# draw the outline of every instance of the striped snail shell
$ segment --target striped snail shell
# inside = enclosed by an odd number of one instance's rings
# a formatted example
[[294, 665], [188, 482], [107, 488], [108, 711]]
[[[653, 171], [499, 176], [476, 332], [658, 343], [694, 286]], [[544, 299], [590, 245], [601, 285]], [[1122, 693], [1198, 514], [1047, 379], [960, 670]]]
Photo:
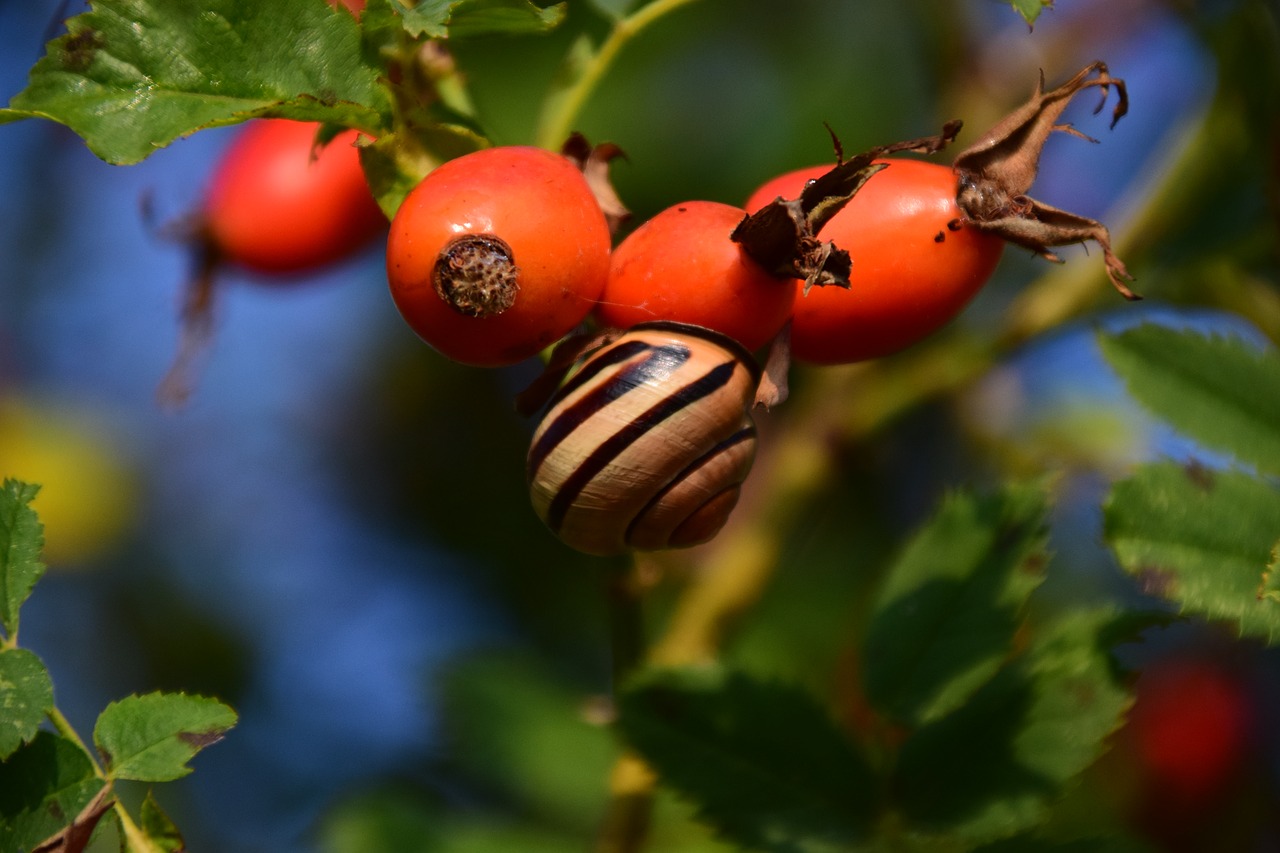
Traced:
[[612, 555], [627, 551], [687, 547], [710, 540], [727, 520], [754, 459], [757, 435], [750, 413], [761, 372], [750, 354], [732, 339], [701, 327], [656, 321], [632, 327], [614, 341], [588, 354], [551, 400], [532, 440], [527, 465], [533, 507], [540, 518], [568, 545], [592, 555]]

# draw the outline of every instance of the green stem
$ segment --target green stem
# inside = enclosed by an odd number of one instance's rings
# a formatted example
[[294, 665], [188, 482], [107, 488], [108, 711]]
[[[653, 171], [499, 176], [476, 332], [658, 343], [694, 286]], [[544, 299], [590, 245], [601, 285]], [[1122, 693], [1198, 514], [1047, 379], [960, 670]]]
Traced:
[[[651, 821], [652, 807], [652, 775], [639, 756], [625, 752], [617, 761], [610, 777], [610, 800], [597, 840], [596, 853], [633, 853], [643, 849]], [[620, 689], [627, 679], [643, 662], [645, 651], [642, 605], [644, 590], [641, 567], [634, 557], [629, 570], [612, 573], [609, 579], [610, 622], [613, 658], [612, 665], [613, 695], [616, 706]]]
[[76, 745], [89, 759], [95, 774], [98, 778], [106, 780], [108, 777], [100, 764], [94, 751], [89, 748], [81, 738], [74, 728], [59, 709], [55, 707], [48, 711], [46, 715], [56, 730], [62, 737]]
[[543, 116], [537, 135], [537, 145], [549, 149], [558, 149], [569, 136], [585, 104], [592, 95], [622, 49], [628, 42], [653, 23], [669, 13], [696, 0], [654, 0], [616, 23], [610, 33], [574, 82], [557, 102], [554, 108]]

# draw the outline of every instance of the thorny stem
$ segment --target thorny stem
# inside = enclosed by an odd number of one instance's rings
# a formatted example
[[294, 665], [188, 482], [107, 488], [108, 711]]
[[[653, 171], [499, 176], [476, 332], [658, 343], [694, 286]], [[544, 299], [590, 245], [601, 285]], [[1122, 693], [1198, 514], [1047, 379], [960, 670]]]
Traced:
[[[87, 757], [96, 777], [105, 781], [111, 787], [112, 782], [100, 763], [96, 754], [82, 739], [79, 734], [59, 709], [55, 707], [48, 711], [46, 715], [57, 733], [80, 749]], [[161, 853], [159, 847], [138, 827], [117, 796], [111, 806], [116, 815], [122, 831], [128, 843], [128, 849], [134, 853]]]
[[595, 91], [622, 49], [627, 43], [654, 22], [678, 8], [693, 3], [697, 0], [654, 0], [616, 23], [604, 41], [595, 52], [581, 73], [566, 91], [553, 111], [544, 116], [537, 133], [537, 145], [556, 151], [573, 130], [583, 108]]

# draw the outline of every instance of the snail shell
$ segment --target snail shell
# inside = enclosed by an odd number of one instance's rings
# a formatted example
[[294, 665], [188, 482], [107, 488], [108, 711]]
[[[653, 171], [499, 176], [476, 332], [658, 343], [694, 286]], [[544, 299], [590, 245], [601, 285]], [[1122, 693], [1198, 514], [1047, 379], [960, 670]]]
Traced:
[[552, 398], [532, 440], [527, 467], [533, 505], [540, 518], [568, 545], [592, 555], [611, 555], [627, 551], [686, 547], [710, 540], [726, 522], [754, 459], [757, 435], [750, 413], [760, 373], [751, 355], [733, 340], [704, 328], [669, 322], [639, 324], [583, 359], [577, 370]]

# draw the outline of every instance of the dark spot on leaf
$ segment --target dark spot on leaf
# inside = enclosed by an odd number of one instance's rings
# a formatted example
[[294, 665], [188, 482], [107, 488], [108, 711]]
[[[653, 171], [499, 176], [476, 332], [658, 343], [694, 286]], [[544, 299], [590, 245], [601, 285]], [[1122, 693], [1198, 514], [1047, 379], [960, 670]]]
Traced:
[[1029, 625], [1024, 622], [1017, 626], [1012, 637], [1010, 649], [1015, 654], [1020, 654], [1026, 650], [1030, 646], [1032, 638], [1032, 632]]
[[1022, 562], [1019, 568], [1022, 572], [1033, 575], [1037, 574], [1043, 570], [1047, 561], [1045, 553], [1039, 552], [1034, 552], [1026, 557]]
[[1214, 488], [1215, 482], [1214, 472], [1198, 460], [1192, 459], [1184, 467], [1184, 472], [1191, 483], [1203, 491], [1208, 492]]
[[1090, 707], [1096, 704], [1099, 698], [1096, 683], [1090, 680], [1080, 679], [1072, 682], [1069, 686], [1069, 691], [1075, 700], [1077, 705], [1081, 707]]
[[996, 532], [992, 547], [995, 552], [1000, 553], [1006, 552], [1025, 538], [1031, 531], [1027, 524], [1012, 520], [1001, 524]]
[[182, 741], [198, 749], [202, 749], [212, 745], [223, 739], [225, 733], [225, 729], [214, 729], [206, 732], [182, 732], [178, 734], [178, 738]]
[[1144, 594], [1163, 598], [1171, 598], [1177, 586], [1177, 576], [1173, 571], [1159, 566], [1150, 565], [1139, 568], [1135, 575], [1139, 588]]
[[67, 69], [74, 72], [83, 72], [91, 65], [97, 53], [105, 44], [105, 39], [102, 33], [96, 29], [88, 28], [67, 37], [61, 46], [61, 63]]

